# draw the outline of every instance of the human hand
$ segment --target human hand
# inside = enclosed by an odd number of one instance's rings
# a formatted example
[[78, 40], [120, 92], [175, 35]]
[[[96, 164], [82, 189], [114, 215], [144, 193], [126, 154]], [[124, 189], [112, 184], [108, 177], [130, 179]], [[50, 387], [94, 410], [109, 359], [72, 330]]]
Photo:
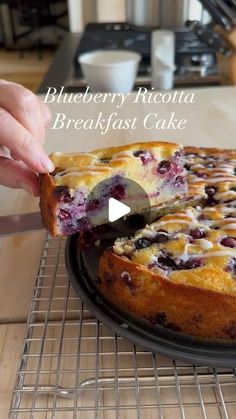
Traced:
[[42, 147], [45, 137], [45, 129], [51, 118], [50, 112], [47, 106], [41, 102], [39, 98], [30, 91], [18, 84], [0, 80], [0, 184], [13, 188], [22, 188], [37, 197], [39, 191], [39, 182], [37, 173], [43, 173], [50, 172], [54, 170], [53, 164]]

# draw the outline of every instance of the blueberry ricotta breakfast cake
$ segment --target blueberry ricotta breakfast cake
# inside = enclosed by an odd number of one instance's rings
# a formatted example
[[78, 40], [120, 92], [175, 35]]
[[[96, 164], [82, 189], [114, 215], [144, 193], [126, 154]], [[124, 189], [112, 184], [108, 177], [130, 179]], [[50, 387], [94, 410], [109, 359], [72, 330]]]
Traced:
[[185, 151], [185, 166], [188, 171], [188, 181], [190, 186], [201, 187], [204, 181], [206, 195], [205, 206], [189, 207], [175, 213], [166, 215], [129, 238], [118, 238], [111, 249], [107, 249], [100, 260], [98, 285], [101, 292], [113, 305], [138, 317], [145, 319], [154, 325], [159, 325], [204, 340], [214, 341], [236, 342], [236, 152], [212, 149], [202, 149], [187, 147]]
[[[42, 175], [40, 180], [41, 194], [40, 207], [45, 224], [53, 236], [66, 236], [90, 227], [83, 224], [84, 217], [91, 211], [100, 211], [104, 203], [102, 199], [87, 202], [90, 192], [98, 182], [108, 179], [112, 179], [109, 196], [118, 199], [123, 199], [126, 193], [126, 185], [122, 183], [122, 177], [128, 178], [136, 182], [146, 191], [152, 207], [160, 208], [163, 216], [130, 237], [118, 238], [111, 247], [105, 251], [100, 259], [98, 285], [100, 292], [116, 307], [151, 323], [205, 340], [224, 342], [236, 342], [236, 151], [187, 147], [183, 148], [177, 144], [158, 142], [151, 142], [98, 150], [88, 153], [69, 154], [53, 153], [51, 158], [56, 168], [52, 174]], [[137, 196], [137, 209], [140, 201]]]
[[[54, 153], [50, 156], [56, 168], [52, 174], [45, 174], [40, 176], [40, 205], [43, 219], [46, 226], [53, 236], [66, 236], [82, 230], [88, 226], [84, 221], [90, 214], [100, 213], [108, 198], [101, 193], [101, 198], [89, 201], [89, 194], [98, 183], [111, 178], [111, 189], [107, 192], [109, 196], [119, 200], [125, 198], [126, 192], [126, 184], [122, 179], [127, 178], [136, 182], [146, 193], [152, 207], [175, 203], [186, 195], [187, 189], [186, 171], [183, 165], [182, 147], [178, 144], [163, 142], [153, 142], [149, 143], [138, 143], [125, 146], [95, 150], [90, 153], [82, 153], [70, 154]], [[144, 210], [140, 206], [143, 200], [137, 197], [137, 212]], [[107, 219], [101, 219], [100, 224], [107, 222]], [[192, 185], [195, 190], [201, 186]]]

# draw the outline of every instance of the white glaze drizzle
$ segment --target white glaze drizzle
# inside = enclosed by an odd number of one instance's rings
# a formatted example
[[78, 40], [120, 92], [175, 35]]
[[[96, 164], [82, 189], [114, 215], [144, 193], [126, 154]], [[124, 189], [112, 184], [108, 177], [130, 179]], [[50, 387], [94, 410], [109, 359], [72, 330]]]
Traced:
[[180, 224], [186, 224], [190, 226], [192, 226], [198, 224], [197, 219], [196, 221], [191, 219], [192, 220], [188, 220], [174, 219], [174, 218], [170, 220], [162, 221], [158, 222], [157, 226], [162, 226], [167, 224], [171, 224], [175, 223]]
[[232, 182], [236, 180], [235, 176], [229, 176], [227, 177], [211, 177], [207, 179], [204, 179], [205, 182], [209, 184], [212, 184], [224, 182]]
[[225, 220], [225, 218], [218, 220], [213, 220], [213, 223], [216, 224], [225, 224], [229, 223], [227, 224], [234, 222], [236, 222], [236, 218], [234, 217], [229, 217], [231, 218], [226, 218]]
[[[222, 250], [211, 252], [206, 253], [201, 255], [201, 258], [216, 257], [222, 257], [226, 256], [231, 257], [236, 257], [236, 248], [235, 250], [231, 249], [227, 250]], [[200, 255], [190, 255], [191, 259], [193, 257], [199, 256]]]
[[231, 190], [222, 192], [217, 192], [214, 194], [214, 198], [218, 200], [219, 200], [226, 197], [233, 195], [235, 195], [236, 197], [236, 192], [234, 191], [230, 191]]
[[229, 213], [236, 212], [236, 208], [223, 206], [219, 209], [224, 213]]
[[231, 168], [225, 169], [219, 170], [219, 169], [218, 167], [216, 172], [216, 169], [208, 169], [207, 173], [210, 172], [210, 177], [211, 177], [215, 176], [214, 177], [218, 176], [220, 177], [224, 175], [233, 175], [233, 170]]
[[200, 246], [203, 250], [207, 250], [212, 248], [213, 246], [212, 242], [211, 242], [207, 240], [202, 238], [203, 239], [198, 239], [196, 240], [196, 244], [200, 245]]
[[[213, 207], [207, 207], [206, 209], [205, 207], [205, 212], [216, 212], [217, 210]], [[203, 212], [204, 214], [204, 211]]]
[[54, 176], [56, 180], [57, 179], [62, 178], [60, 177], [73, 176], [80, 177], [86, 174], [91, 176], [96, 175], [100, 172], [103, 172], [104, 170], [108, 172], [112, 170], [111, 168], [106, 166], [101, 165], [97, 165], [93, 166], [89, 165], [87, 166], [83, 166], [81, 172], [78, 171], [77, 168], [73, 168], [67, 169], [61, 172], [59, 172]]
[[201, 164], [199, 163], [197, 164], [195, 164], [191, 165], [191, 169], [196, 169], [200, 168], [201, 169], [205, 167]]
[[98, 174], [98, 172], [103, 172], [103, 170], [83, 170], [83, 172], [71, 172], [67, 173], [62, 176], [55, 175], [55, 180], [62, 178], [71, 177], [75, 176], [76, 177], [83, 177], [84, 175], [93, 176], [97, 176]]
[[83, 171], [84, 170], [97, 171], [101, 171], [105, 170], [109, 171], [112, 169], [109, 166], [105, 165], [97, 164], [99, 165], [88, 165], [82, 166]]
[[223, 226], [221, 226], [221, 230], [236, 230], [236, 223], [231, 223], [233, 224], [227, 224]]

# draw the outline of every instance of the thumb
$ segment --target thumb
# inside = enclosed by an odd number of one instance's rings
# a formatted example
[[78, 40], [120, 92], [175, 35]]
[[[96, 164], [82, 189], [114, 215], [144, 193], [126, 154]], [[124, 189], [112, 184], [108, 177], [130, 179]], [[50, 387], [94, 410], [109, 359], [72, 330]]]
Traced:
[[34, 196], [38, 196], [39, 192], [39, 180], [37, 174], [29, 169], [23, 162], [19, 161], [15, 161], [11, 159], [3, 157], [0, 157], [0, 184], [7, 187], [14, 188], [19, 188], [23, 189]]

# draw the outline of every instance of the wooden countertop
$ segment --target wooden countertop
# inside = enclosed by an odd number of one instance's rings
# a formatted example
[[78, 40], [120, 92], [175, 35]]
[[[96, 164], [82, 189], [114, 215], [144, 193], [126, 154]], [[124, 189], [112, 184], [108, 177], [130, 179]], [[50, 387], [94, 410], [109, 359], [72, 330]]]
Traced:
[[18, 367], [20, 354], [25, 333], [25, 324], [13, 324], [9, 325], [0, 325], [0, 373], [2, 378], [0, 382], [0, 391], [1, 395], [0, 402], [0, 418], [7, 418], [10, 406], [12, 395], [13, 390], [16, 378], [16, 372]]
[[[98, 130], [76, 130], [72, 128], [65, 130], [48, 130], [45, 148], [49, 152], [57, 150], [66, 151], [86, 151], [103, 146], [123, 144], [137, 140], [167, 140], [181, 142], [186, 145], [211, 146], [226, 148], [236, 148], [236, 121], [235, 117], [236, 103], [236, 88], [232, 87], [225, 88], [211, 88], [195, 90], [195, 103], [190, 105], [182, 104], [133, 104], [133, 95], [129, 99], [121, 109], [114, 109], [109, 103], [102, 105], [86, 104], [58, 104], [54, 103], [50, 105], [54, 117], [57, 112], [63, 112], [70, 118], [96, 118], [99, 112], [103, 113], [104, 118], [108, 118], [109, 114], [114, 111], [118, 113], [118, 118], [130, 118], [138, 115], [139, 121], [136, 130], [119, 130], [111, 129], [105, 136]], [[21, 323], [26, 321], [40, 258], [45, 232], [45, 230], [0, 238], [0, 261], [2, 269], [0, 275], [0, 323]], [[4, 325], [0, 326], [0, 338], [1, 360], [0, 364], [2, 396], [0, 406], [1, 417], [6, 417], [4, 413], [9, 406], [19, 352], [24, 333], [24, 325]], [[0, 187], [1, 215], [34, 211], [38, 209], [38, 200], [29, 196], [24, 192], [16, 190], [10, 190]], [[173, 111], [178, 118], [187, 118], [187, 128], [181, 131], [167, 130], [145, 130], [142, 125], [143, 117], [152, 112], [158, 113], [158, 118], [167, 118]]]

